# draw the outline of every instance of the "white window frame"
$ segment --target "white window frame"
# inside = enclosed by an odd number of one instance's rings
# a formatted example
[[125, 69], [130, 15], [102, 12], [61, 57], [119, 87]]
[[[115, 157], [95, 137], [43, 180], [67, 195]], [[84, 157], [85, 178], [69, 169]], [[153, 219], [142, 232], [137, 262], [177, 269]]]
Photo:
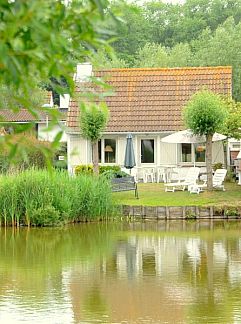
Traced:
[[[185, 143], [181, 143], [180, 146], [180, 154], [179, 152], [180, 159], [180, 163], [184, 165], [191, 164], [202, 164], [206, 163], [206, 154], [205, 156], [205, 160], [202, 162], [197, 162], [195, 158], [196, 158], [195, 151], [195, 144], [191, 143], [190, 142], [191, 148], [191, 160], [190, 162], [186, 162], [182, 161], [182, 144], [186, 144]], [[205, 147], [205, 144], [201, 143], [200, 144], [200, 145], [204, 145]], [[197, 142], [196, 144], [198, 144]]]
[[[116, 165], [118, 160], [118, 144], [117, 137], [113, 136], [106, 136], [100, 139], [101, 143], [101, 162], [99, 162], [103, 165]], [[109, 140], [107, 139], [114, 140], [115, 140], [116, 145], [115, 156], [115, 162], [105, 162], [105, 150], [104, 152], [105, 146], [105, 140]]]

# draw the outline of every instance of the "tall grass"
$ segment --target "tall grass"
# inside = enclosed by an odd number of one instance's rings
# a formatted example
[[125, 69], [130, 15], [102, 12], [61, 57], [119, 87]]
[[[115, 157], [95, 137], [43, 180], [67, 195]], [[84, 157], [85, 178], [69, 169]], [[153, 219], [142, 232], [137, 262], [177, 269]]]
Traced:
[[38, 170], [32, 169], [18, 174], [8, 175], [2, 175], [0, 178], [0, 220], [1, 224], [6, 226], [10, 225], [17, 226], [21, 225], [46, 226], [56, 225], [65, 223], [94, 220], [102, 220], [111, 216], [113, 212], [113, 206], [111, 196], [111, 190], [108, 181], [103, 177], [97, 177], [89, 175], [80, 175], [76, 177], [71, 177], [64, 171], [54, 171], [51, 173], [45, 170]]

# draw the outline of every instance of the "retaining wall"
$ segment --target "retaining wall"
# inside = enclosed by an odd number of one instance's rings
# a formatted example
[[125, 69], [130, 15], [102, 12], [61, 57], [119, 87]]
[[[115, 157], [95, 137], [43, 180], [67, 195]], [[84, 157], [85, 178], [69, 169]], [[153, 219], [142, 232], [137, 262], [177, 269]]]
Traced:
[[146, 219], [172, 219], [170, 220], [179, 219], [190, 219], [194, 218], [199, 219], [217, 219], [240, 218], [241, 216], [241, 207], [228, 206], [222, 207], [206, 206], [208, 207], [190, 206], [153, 206], [155, 207], [147, 206], [139, 206], [121, 205], [121, 212], [123, 216], [136, 217], [140, 217]]

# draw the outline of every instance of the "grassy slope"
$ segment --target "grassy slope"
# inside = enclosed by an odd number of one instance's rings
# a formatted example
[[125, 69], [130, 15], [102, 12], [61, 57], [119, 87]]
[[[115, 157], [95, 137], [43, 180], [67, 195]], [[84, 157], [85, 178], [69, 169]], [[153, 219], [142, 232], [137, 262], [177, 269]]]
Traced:
[[206, 191], [199, 194], [191, 194], [188, 192], [177, 191], [173, 193], [164, 191], [164, 185], [161, 183], [142, 183], [138, 184], [139, 199], [135, 199], [134, 195], [134, 191], [120, 192], [113, 194], [114, 199], [117, 204], [132, 205], [159, 206], [188, 206], [195, 205], [199, 206], [206, 205], [241, 205], [241, 187], [233, 183], [229, 183], [225, 184], [226, 191], [225, 192], [218, 190], [211, 192]]

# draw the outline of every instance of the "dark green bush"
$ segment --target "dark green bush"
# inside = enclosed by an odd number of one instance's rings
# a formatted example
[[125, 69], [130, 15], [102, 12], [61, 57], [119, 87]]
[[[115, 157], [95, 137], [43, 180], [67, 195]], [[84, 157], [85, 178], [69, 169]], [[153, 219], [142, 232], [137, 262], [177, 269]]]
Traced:
[[61, 220], [60, 213], [59, 211], [55, 209], [56, 208], [50, 205], [42, 207], [41, 207], [32, 211], [31, 218], [31, 224], [34, 226], [54, 226], [59, 225]]

